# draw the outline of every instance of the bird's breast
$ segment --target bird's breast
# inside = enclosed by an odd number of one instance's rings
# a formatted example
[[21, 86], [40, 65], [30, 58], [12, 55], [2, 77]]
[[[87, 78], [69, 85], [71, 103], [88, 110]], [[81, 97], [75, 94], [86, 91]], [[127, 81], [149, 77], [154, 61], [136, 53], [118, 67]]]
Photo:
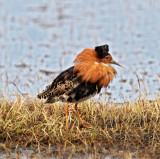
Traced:
[[108, 86], [108, 85], [113, 79], [116, 73], [116, 70], [114, 68], [107, 64], [101, 62], [93, 61], [95, 62], [89, 61], [85, 62], [80, 62], [76, 64], [74, 68], [74, 72], [77, 72], [77, 76], [80, 77], [82, 77], [82, 82], [98, 83], [99, 87], [103, 87], [104, 85], [104, 87]]

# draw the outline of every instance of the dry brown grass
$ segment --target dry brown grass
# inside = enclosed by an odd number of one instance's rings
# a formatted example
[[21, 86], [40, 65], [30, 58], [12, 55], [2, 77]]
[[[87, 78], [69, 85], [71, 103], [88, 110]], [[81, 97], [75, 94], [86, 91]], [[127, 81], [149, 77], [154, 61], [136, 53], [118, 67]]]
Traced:
[[79, 110], [84, 121], [93, 125], [93, 129], [80, 128], [80, 123], [72, 105], [69, 108], [69, 117], [68, 122], [69, 128], [69, 132], [66, 131], [65, 122], [65, 105], [53, 104], [51, 105], [45, 104], [37, 99], [29, 97], [22, 98], [18, 97], [13, 102], [2, 98], [0, 102], [0, 150], [10, 151], [12, 148], [16, 149], [19, 147], [27, 148], [25, 147], [37, 148], [38, 150], [45, 149], [48, 153], [56, 151], [57, 155], [62, 155], [66, 152], [73, 156], [75, 153], [92, 154], [101, 154], [103, 157], [107, 154], [118, 154], [118, 156], [126, 155], [129, 157], [139, 156], [154, 157], [160, 155], [160, 100], [150, 101], [146, 99], [118, 105], [116, 104], [100, 103], [90, 100], [90, 101], [79, 104]]

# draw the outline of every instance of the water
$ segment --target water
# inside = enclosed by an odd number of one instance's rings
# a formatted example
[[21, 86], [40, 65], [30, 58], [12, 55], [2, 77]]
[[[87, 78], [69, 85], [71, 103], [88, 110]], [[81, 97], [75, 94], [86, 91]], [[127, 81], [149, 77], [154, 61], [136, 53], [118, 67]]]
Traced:
[[[159, 84], [159, 76], [160, 42], [159, 38], [160, 28], [160, 1], [146, 0], [145, 2], [137, 0], [133, 1], [129, 0], [116, 0], [84, 1], [66, 0], [62, 2], [58, 0], [51, 1], [47, 0], [41, 0], [29, 1], [19, 0], [13, 1], [0, 0], [1, 11], [0, 12], [0, 82], [0, 86], [3, 93], [8, 91], [13, 94], [15, 93], [15, 87], [7, 83], [9, 81], [16, 83], [22, 92], [27, 92], [34, 96], [53, 80], [59, 72], [73, 65], [73, 61], [77, 54], [81, 52], [85, 48], [93, 48], [97, 45], [109, 44], [110, 48], [110, 52], [116, 61], [123, 65], [126, 69], [122, 69], [115, 66], [118, 72], [117, 76], [107, 89], [105, 89], [102, 95], [107, 100], [111, 102], [122, 102], [126, 100], [133, 100], [139, 98], [139, 89], [137, 79], [135, 73], [136, 72], [140, 80], [141, 89], [143, 94], [151, 97], [158, 95], [160, 89]], [[46, 74], [42, 71], [48, 71], [54, 74]]]
[[91, 153], [87, 154], [82, 152], [76, 153], [75, 154], [71, 152], [67, 152], [61, 153], [63, 152], [55, 151], [54, 153], [48, 152], [44, 152], [36, 153], [38, 152], [31, 150], [33, 149], [29, 149], [23, 150], [25, 149], [20, 149], [19, 152], [3, 153], [0, 152], [0, 159], [59, 159], [63, 158], [66, 159], [71, 158], [75, 159], [80, 158], [90, 159], [95, 158], [101, 158], [108, 159], [112, 158], [116, 159], [123, 158], [136, 158], [132, 156], [130, 152], [124, 152], [122, 151], [118, 154], [120, 155], [113, 154], [115, 155], [109, 155], [108, 153], [104, 154], [98, 153]]

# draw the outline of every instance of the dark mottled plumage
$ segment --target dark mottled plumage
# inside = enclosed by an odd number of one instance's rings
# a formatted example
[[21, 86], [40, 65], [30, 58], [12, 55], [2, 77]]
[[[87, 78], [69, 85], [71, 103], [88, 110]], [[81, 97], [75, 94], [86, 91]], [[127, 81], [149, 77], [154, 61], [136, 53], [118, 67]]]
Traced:
[[39, 98], [47, 98], [46, 103], [53, 103], [57, 101], [68, 102], [75, 103], [86, 100], [87, 99], [91, 96], [95, 95], [95, 94], [100, 92], [101, 88], [98, 88], [97, 84], [94, 84], [89, 82], [85, 83], [84, 81], [82, 84], [81, 79], [81, 77], [77, 77], [77, 73], [73, 73], [73, 71], [74, 67], [70, 67], [70, 68], [64, 71], [57, 76], [54, 80], [51, 85], [47, 86], [46, 90], [42, 93], [37, 96]]

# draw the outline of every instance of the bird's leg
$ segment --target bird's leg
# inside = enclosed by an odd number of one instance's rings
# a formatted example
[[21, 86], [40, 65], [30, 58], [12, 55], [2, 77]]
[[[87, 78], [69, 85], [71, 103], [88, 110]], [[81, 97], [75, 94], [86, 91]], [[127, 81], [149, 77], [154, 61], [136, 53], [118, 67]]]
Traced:
[[81, 119], [80, 114], [77, 107], [78, 104], [76, 102], [75, 107], [75, 109], [78, 116], [83, 127], [86, 128], [92, 128], [92, 126], [90, 125], [85, 125], [83, 122], [82, 117]]
[[66, 117], [66, 127], [68, 130], [68, 115], [69, 111], [68, 108], [69, 104], [68, 102], [65, 109]]

